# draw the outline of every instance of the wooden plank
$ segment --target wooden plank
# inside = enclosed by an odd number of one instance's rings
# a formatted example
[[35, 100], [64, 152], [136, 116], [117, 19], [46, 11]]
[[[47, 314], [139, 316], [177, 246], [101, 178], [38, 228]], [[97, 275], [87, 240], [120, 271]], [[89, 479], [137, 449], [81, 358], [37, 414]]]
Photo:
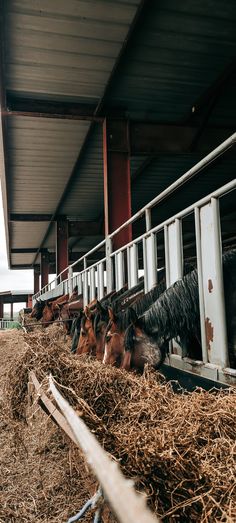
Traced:
[[117, 463], [110, 459], [95, 437], [90, 431], [82, 419], [76, 414], [74, 410], [58, 391], [54, 384], [51, 375], [49, 378], [50, 389], [57, 403], [68, 422], [73, 432], [77, 442], [77, 445], [81, 447], [86, 457], [88, 463], [96, 476], [113, 511], [120, 523], [154, 523], [159, 523], [160, 521], [146, 506], [143, 496], [137, 494], [130, 481], [124, 477]]
[[57, 425], [59, 425], [62, 430], [66, 433], [73, 442], [77, 445], [77, 441], [68, 423], [64, 417], [54, 405], [50, 399], [46, 395], [41, 388], [42, 387], [33, 371], [30, 370], [29, 377], [35, 388], [37, 392], [39, 399], [40, 406], [42, 407], [42, 403], [47, 409], [44, 409], [49, 416], [53, 418]]

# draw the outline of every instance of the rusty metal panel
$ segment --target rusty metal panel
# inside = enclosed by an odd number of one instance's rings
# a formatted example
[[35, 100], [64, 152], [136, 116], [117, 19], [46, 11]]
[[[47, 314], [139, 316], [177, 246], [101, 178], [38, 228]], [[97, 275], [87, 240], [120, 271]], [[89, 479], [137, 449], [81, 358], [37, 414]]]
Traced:
[[210, 203], [204, 206], [200, 210], [201, 238], [201, 251], [202, 273], [203, 285], [205, 330], [208, 355], [208, 361], [221, 367], [228, 367], [228, 361], [227, 334], [226, 327], [222, 265], [221, 244], [220, 226], [219, 205], [219, 201], [213, 198]]

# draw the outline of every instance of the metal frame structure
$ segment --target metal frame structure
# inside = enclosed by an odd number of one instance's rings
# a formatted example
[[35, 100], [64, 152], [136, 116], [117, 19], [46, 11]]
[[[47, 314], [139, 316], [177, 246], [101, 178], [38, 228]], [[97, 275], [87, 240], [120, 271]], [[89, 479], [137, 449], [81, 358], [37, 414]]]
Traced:
[[[191, 214], [194, 216], [200, 305], [200, 310], [202, 345], [202, 361], [194, 361], [181, 358], [181, 354], [177, 349], [177, 355], [174, 350], [166, 363], [174, 367], [198, 374], [214, 381], [228, 384], [236, 382], [236, 369], [228, 369], [228, 354], [222, 273], [221, 233], [220, 228], [219, 199], [236, 189], [236, 179], [235, 179], [156, 226], [152, 228], [151, 217], [151, 209], [156, 206], [183, 184], [198, 173], [235, 144], [236, 140], [236, 132], [234, 134], [161, 193], [148, 204], [108, 236], [84, 256], [72, 264], [65, 270], [69, 272], [69, 278], [64, 280], [64, 271], [52, 282], [33, 297], [33, 303], [38, 298], [49, 299], [71, 291], [74, 285], [78, 284], [78, 291], [83, 294], [85, 305], [97, 297], [101, 299], [104, 295], [114, 289], [119, 290], [125, 284], [127, 274], [128, 288], [133, 287], [138, 281], [139, 272], [138, 257], [138, 249], [141, 244], [143, 259], [144, 281], [145, 293], [157, 284], [157, 234], [164, 231], [164, 244], [166, 277], [167, 287], [183, 276], [183, 259], [182, 220]], [[117, 250], [113, 249], [114, 238], [122, 230], [144, 216], [146, 220], [146, 232], [131, 241]], [[93, 252], [98, 251], [103, 247], [106, 251], [106, 255], [100, 261], [89, 266], [88, 259]], [[83, 263], [83, 270], [74, 274], [77, 265]]]

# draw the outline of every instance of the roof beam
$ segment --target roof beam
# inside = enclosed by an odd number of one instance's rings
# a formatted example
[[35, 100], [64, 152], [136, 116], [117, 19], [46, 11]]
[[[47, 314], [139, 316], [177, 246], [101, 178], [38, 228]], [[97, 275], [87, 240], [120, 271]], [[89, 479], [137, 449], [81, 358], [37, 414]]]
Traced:
[[10, 221], [17, 222], [41, 222], [50, 221], [52, 217], [52, 214], [34, 214], [10, 213]]
[[[126, 36], [124, 40], [110, 74], [107, 82], [104, 88], [103, 93], [99, 101], [95, 110], [94, 115], [96, 117], [101, 115], [105, 105], [107, 98], [109, 92], [120, 64], [125, 53], [127, 48], [131, 41], [136, 28], [139, 22], [142, 18], [144, 11], [148, 5], [151, 0], [140, 0], [139, 4]], [[82, 160], [88, 145], [91, 136], [93, 131], [95, 122], [91, 122], [91, 124], [87, 133], [83, 144], [81, 148], [77, 159], [68, 181], [61, 196], [54, 214], [58, 214], [61, 207], [64, 202], [78, 172], [78, 169]], [[52, 219], [44, 236], [39, 249], [42, 247], [47, 239], [51, 229], [53, 219]], [[38, 253], [37, 252], [33, 263], [33, 265], [36, 261]]]
[[95, 104], [65, 102], [59, 102], [27, 98], [14, 97], [13, 95], [9, 94], [7, 96], [6, 111], [6, 115], [11, 116], [28, 116], [36, 118], [49, 118], [60, 119], [79, 120], [102, 121], [102, 117], [94, 116], [96, 108]]

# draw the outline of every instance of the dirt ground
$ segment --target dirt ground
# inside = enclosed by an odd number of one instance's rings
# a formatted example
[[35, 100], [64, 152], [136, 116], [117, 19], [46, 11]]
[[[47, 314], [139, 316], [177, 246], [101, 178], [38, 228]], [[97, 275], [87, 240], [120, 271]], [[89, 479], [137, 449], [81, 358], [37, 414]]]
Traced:
[[[22, 332], [16, 330], [0, 332], [0, 523], [22, 523], [26, 522], [45, 523], [65, 523], [67, 519], [77, 513], [90, 497], [95, 488], [95, 484], [89, 473], [85, 469], [82, 458], [77, 456], [78, 467], [75, 468], [75, 460], [71, 454], [78, 451], [69, 445], [59, 429], [36, 407], [32, 408], [33, 415], [30, 419], [30, 412], [27, 424], [23, 422], [14, 422], [8, 416], [4, 386], [8, 369], [16, 352], [23, 351], [24, 345], [24, 340]], [[84, 521], [91, 521], [91, 515], [83, 520]]]

